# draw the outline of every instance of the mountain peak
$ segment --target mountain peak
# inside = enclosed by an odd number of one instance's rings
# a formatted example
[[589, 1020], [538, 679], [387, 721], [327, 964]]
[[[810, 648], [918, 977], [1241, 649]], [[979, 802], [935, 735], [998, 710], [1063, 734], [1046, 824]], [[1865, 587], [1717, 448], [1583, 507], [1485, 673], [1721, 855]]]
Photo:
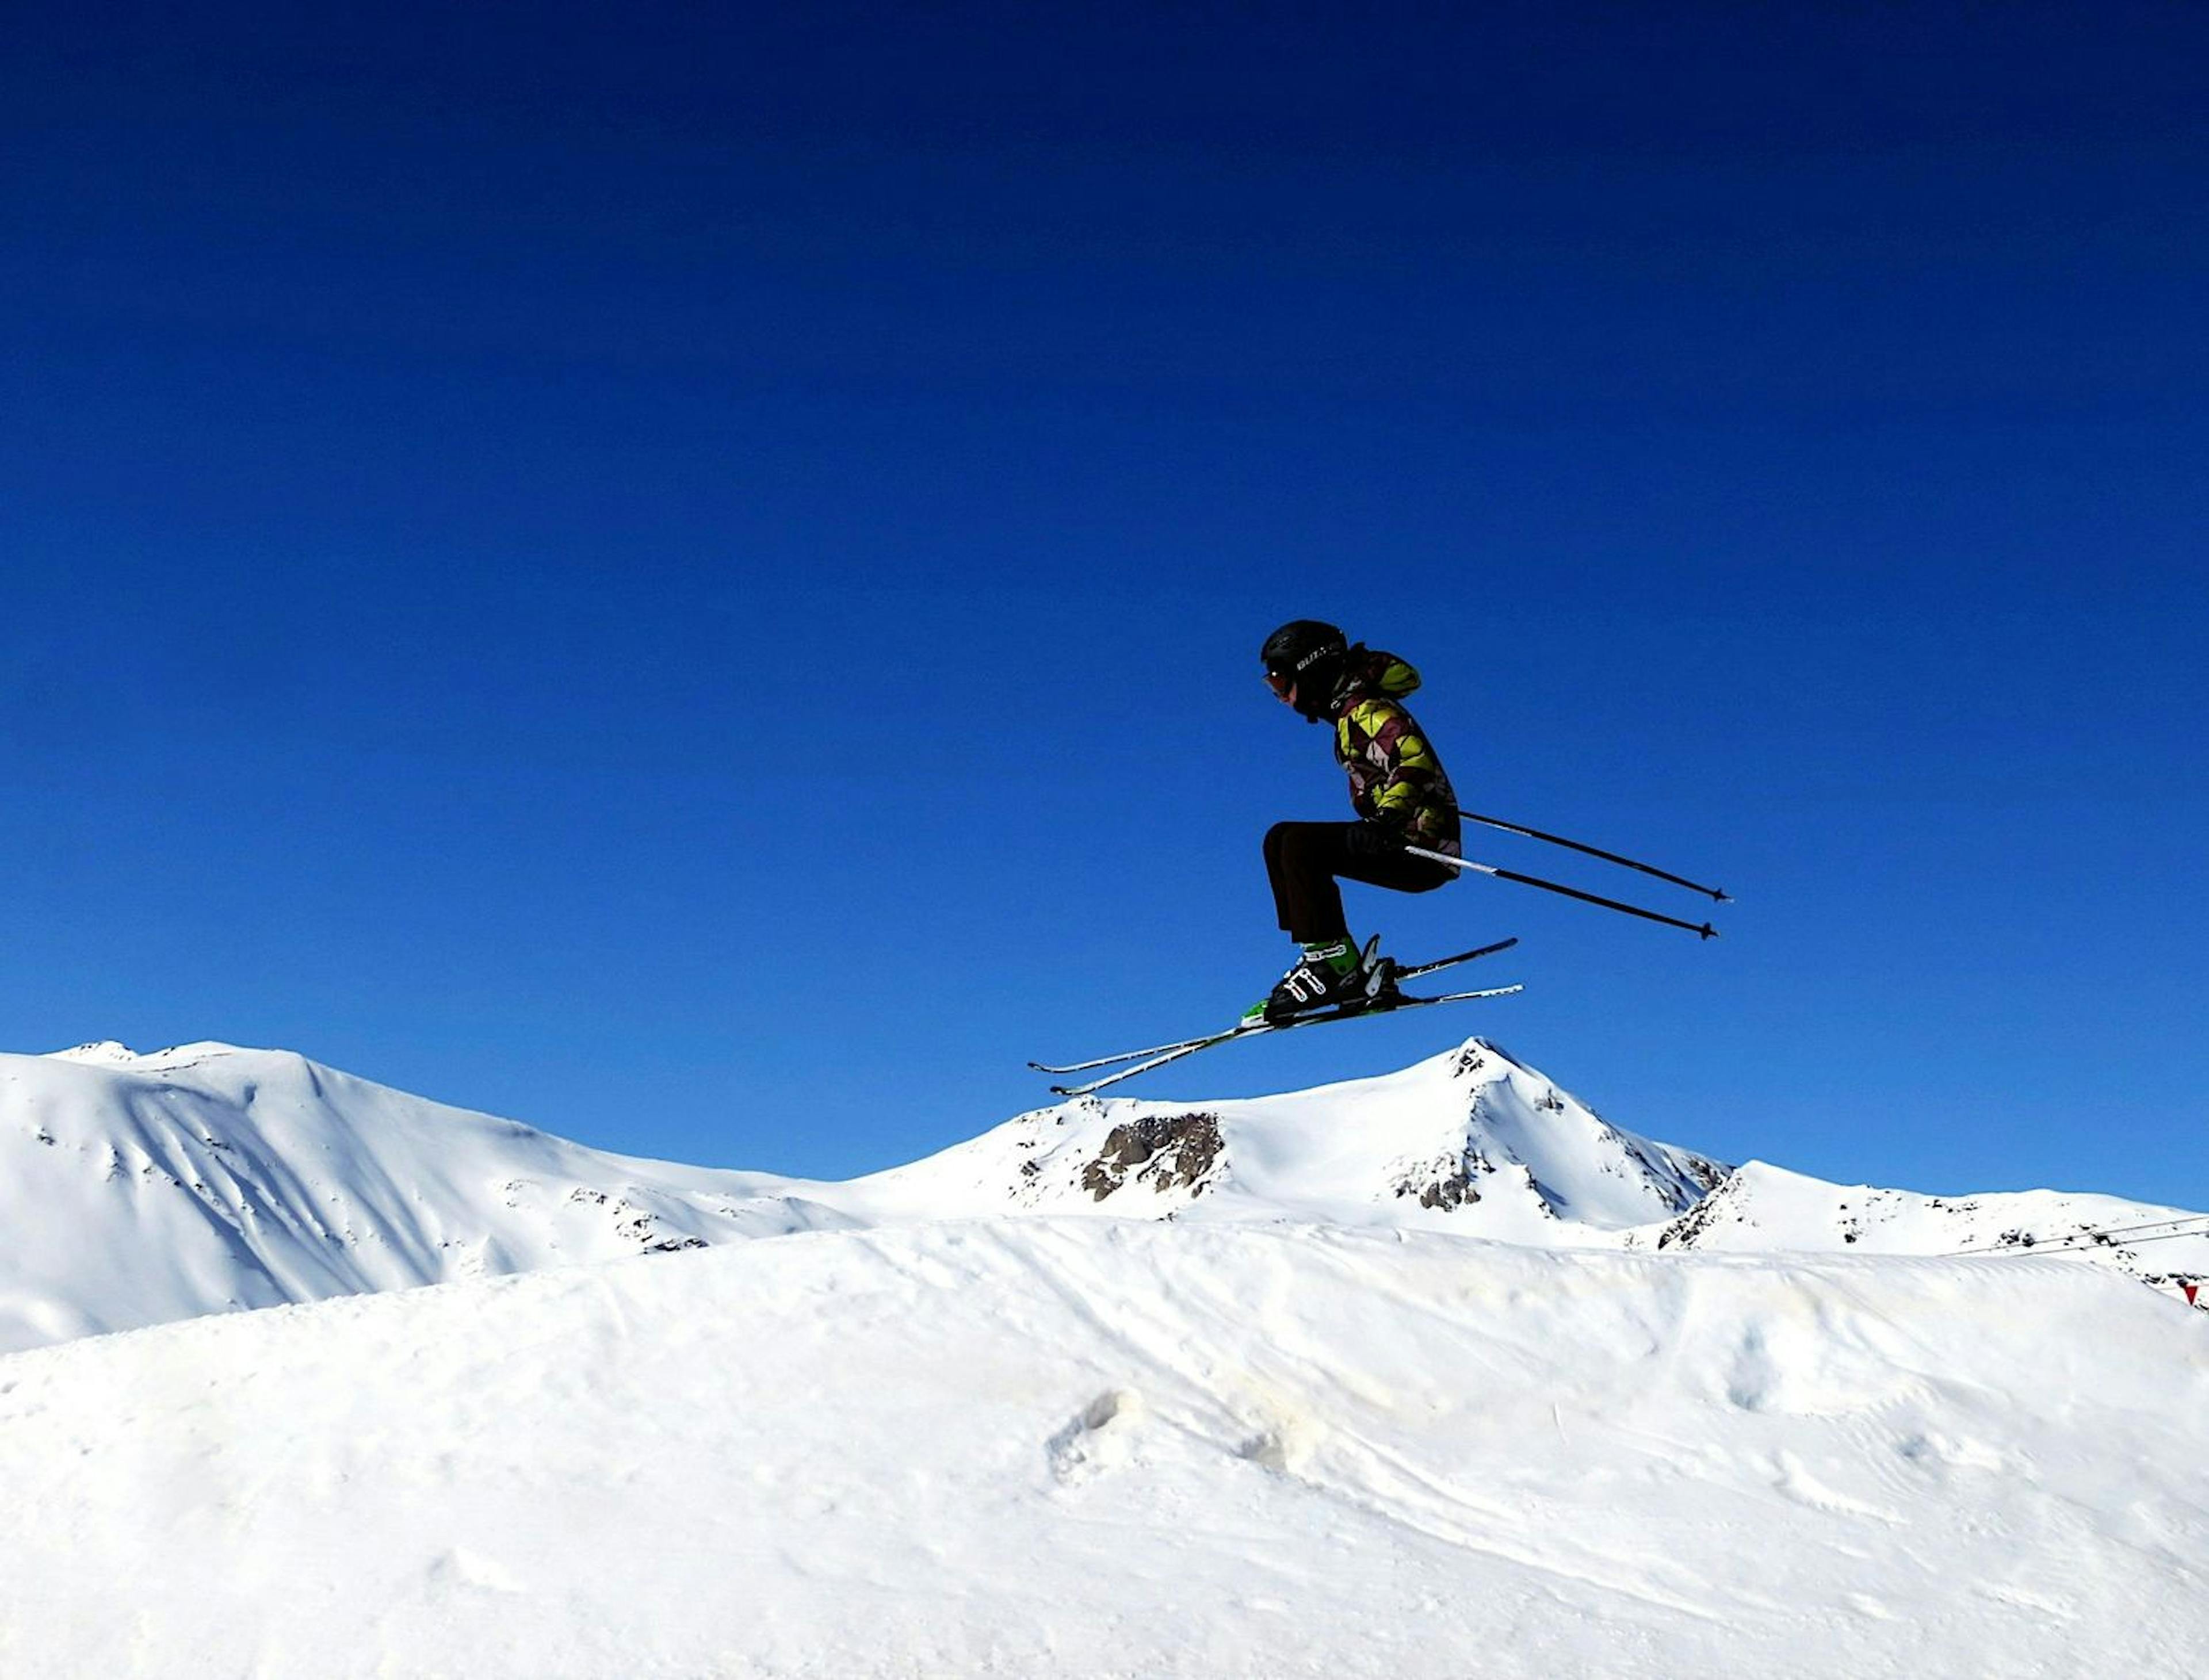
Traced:
[[1671, 1220], [1685, 1211], [1730, 1169], [1702, 1156], [1619, 1130], [1494, 1043], [1477, 1037], [1402, 1071], [1275, 1096], [1192, 1104], [1092, 1095], [1032, 1113], [933, 1158], [862, 1183], [925, 1185], [930, 1200], [972, 1214], [1002, 1209], [1007, 1201], [1032, 1211], [1203, 1219], [1292, 1219], [1327, 1224], [1417, 1226], [1547, 1244], [1605, 1241], [1610, 1232]]
[[203, 1059], [215, 1055], [247, 1053], [239, 1047], [215, 1041], [201, 1041], [140, 1053], [112, 1039], [84, 1043], [71, 1048], [48, 1053], [44, 1059], [95, 1066], [151, 1067], [165, 1065], [181, 1059]]

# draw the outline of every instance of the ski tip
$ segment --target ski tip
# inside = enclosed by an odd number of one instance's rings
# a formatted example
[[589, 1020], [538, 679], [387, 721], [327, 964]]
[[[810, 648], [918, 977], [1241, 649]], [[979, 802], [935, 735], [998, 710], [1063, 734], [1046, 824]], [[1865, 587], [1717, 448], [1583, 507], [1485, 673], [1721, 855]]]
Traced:
[[1706, 921], [1698, 931], [1701, 939], [1706, 940], [1714, 938], [1719, 937], [1718, 931]]

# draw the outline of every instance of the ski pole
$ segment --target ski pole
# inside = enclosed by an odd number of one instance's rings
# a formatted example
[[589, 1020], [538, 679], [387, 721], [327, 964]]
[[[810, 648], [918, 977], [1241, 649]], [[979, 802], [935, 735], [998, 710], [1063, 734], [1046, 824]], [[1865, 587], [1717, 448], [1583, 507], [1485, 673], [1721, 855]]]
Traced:
[[1454, 857], [1427, 849], [1406, 845], [1403, 849], [1405, 855], [1427, 859], [1463, 871], [1470, 871], [1561, 894], [1575, 899], [1694, 933], [1705, 939], [1718, 936], [1717, 930], [1706, 922], [1700, 926], [1658, 912], [1589, 893], [1572, 887], [1490, 865]]
[[1645, 873], [1705, 895], [1719, 903], [1732, 902], [1721, 890], [1705, 886], [1673, 873], [1601, 849], [1509, 821], [1460, 809], [1457, 813], [1466, 819], [1561, 846]]

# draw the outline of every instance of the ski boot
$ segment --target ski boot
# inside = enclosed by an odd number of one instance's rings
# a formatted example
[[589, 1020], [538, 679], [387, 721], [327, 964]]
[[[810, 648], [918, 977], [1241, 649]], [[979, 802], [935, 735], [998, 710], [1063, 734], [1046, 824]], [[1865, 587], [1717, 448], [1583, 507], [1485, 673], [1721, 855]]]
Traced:
[[1385, 1006], [1394, 999], [1393, 963], [1379, 956], [1377, 935], [1361, 952], [1348, 938], [1303, 944], [1300, 959], [1266, 998], [1244, 1012], [1238, 1026], [1279, 1025], [1296, 1017], [1323, 1010]]

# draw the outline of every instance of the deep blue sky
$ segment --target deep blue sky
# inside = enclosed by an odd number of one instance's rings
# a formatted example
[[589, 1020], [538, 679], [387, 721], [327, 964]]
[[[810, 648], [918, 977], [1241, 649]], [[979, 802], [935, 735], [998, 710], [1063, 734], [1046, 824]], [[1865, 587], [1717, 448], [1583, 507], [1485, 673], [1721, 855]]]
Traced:
[[[2186, 5], [1330, 8], [231, 6], [54, 9], [16, 22], [0, 74], [0, 552], [1, 1046], [218, 1038], [289, 1047], [386, 1082], [629, 1152], [835, 1176], [913, 1158], [1043, 1100], [1022, 1062], [1168, 1038], [1233, 1016], [1281, 969], [1257, 843], [1275, 818], [1348, 814], [1326, 743], [1265, 695], [1254, 652], [1280, 619], [1327, 616], [1426, 669], [1418, 710], [1469, 803], [1713, 879], [1737, 895], [1712, 944], [1487, 880], [1416, 900], [1353, 891], [1352, 923], [1412, 957], [1515, 933], [1518, 999], [1237, 1047], [1134, 1089], [1147, 1095], [1241, 1095], [1389, 1069], [1480, 1031], [1637, 1131], [1838, 1179], [1949, 1191], [2055, 1184], [2209, 1209], [2203, 538], [2209, 437], [2209, 123], [2197, 91], [2209, 22]], [[1503, 835], [1474, 835], [1472, 856], [1698, 915], [1690, 897]]]

